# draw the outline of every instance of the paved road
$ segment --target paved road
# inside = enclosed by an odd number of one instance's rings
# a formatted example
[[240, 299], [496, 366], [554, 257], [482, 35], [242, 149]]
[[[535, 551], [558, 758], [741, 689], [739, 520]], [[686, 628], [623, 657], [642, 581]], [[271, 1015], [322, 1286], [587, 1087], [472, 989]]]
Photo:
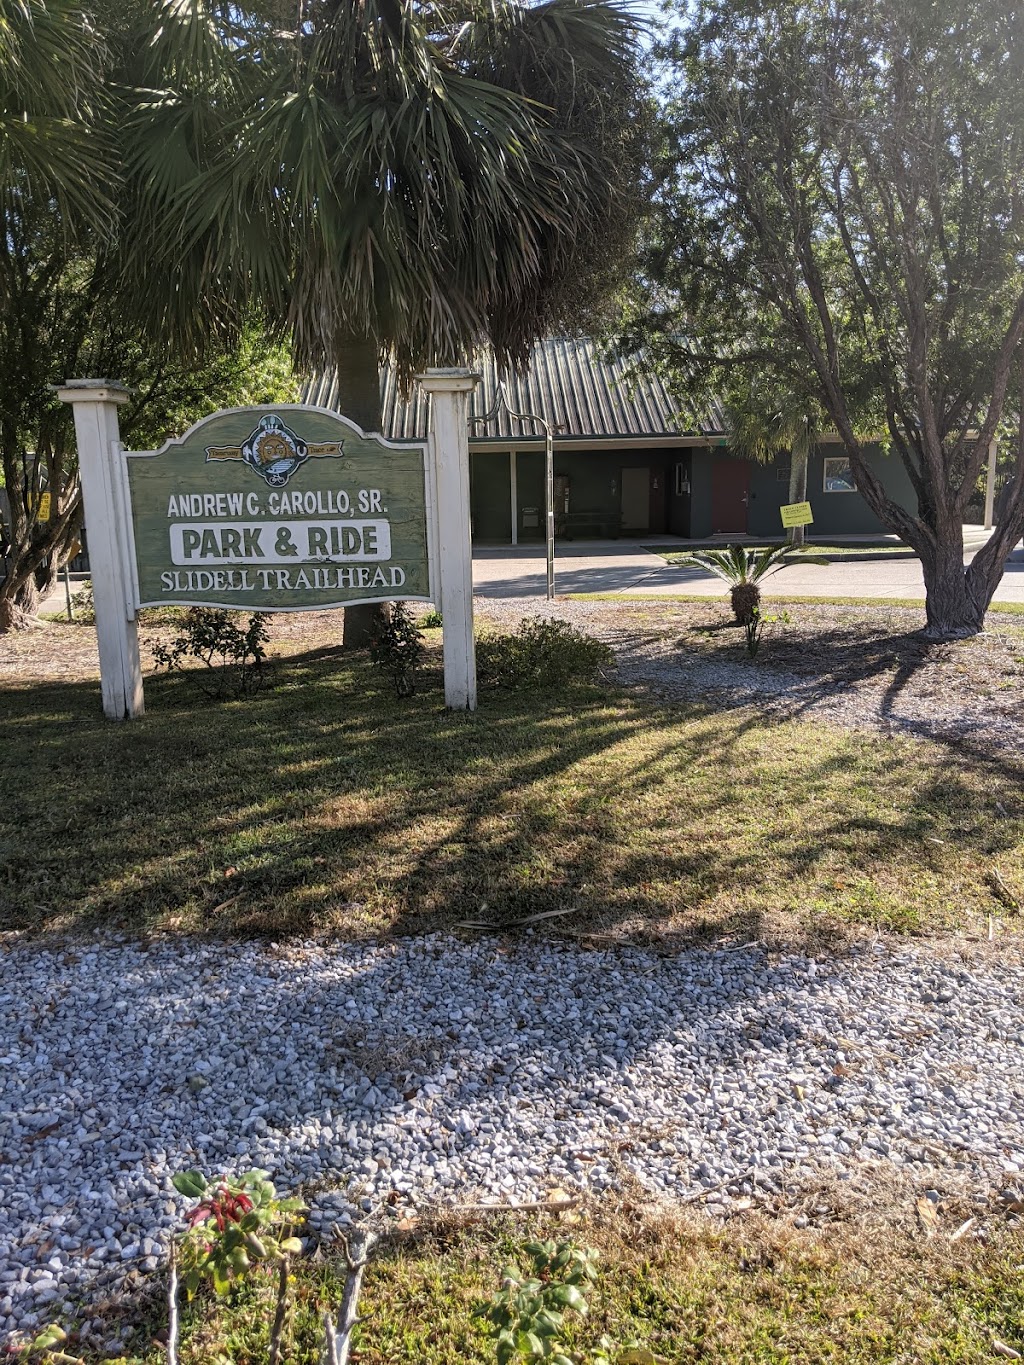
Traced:
[[[720, 581], [699, 571], [670, 566], [657, 554], [618, 542], [596, 542], [560, 547], [556, 559], [556, 592], [560, 595], [578, 592], [718, 596], [725, 591]], [[919, 560], [881, 557], [872, 561], [836, 562], [825, 566], [805, 565], [784, 568], [768, 579], [765, 596], [863, 597], [868, 598], [898, 597], [924, 600], [924, 586]], [[477, 548], [474, 554], [474, 588], [481, 597], [544, 596], [546, 583], [546, 565], [542, 547], [534, 546]], [[1024, 603], [1024, 550], [1018, 548], [1012, 555], [994, 600]]]
[[[659, 555], [623, 541], [599, 541], [559, 546], [556, 562], [556, 592], [560, 595], [575, 593], [628, 593], [632, 594], [722, 596], [725, 587], [717, 579], [697, 571], [670, 566]], [[923, 600], [925, 590], [918, 560], [880, 557], [872, 561], [838, 562], [823, 566], [809, 565], [785, 568], [769, 578], [765, 596], [862, 597], [869, 598], [902, 597]], [[490, 598], [545, 596], [546, 564], [542, 545], [475, 547], [474, 554], [474, 585], [477, 595]], [[1024, 602], [1024, 548], [1013, 553], [995, 597], [997, 601]], [[66, 604], [62, 583], [40, 607], [41, 612], [61, 614]], [[663, 538], [665, 548], [680, 549], [680, 542]], [[976, 535], [966, 563], [981, 543]]]

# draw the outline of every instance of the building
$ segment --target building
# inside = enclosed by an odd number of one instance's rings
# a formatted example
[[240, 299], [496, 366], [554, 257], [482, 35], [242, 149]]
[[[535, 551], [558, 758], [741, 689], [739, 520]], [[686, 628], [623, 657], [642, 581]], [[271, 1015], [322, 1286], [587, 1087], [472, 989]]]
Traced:
[[[621, 361], [605, 361], [591, 340], [556, 338], [538, 342], [528, 371], [503, 383], [513, 412], [538, 415], [554, 426], [555, 528], [560, 539], [635, 538], [667, 534], [700, 541], [716, 536], [781, 537], [780, 507], [789, 500], [789, 459], [764, 466], [730, 452], [721, 410], [698, 411], [651, 374], [633, 382]], [[494, 408], [500, 376], [490, 359], [476, 366], [483, 377], [471, 400], [470, 460], [473, 534], [475, 542], [515, 544], [544, 538], [545, 435], [538, 423]], [[838, 443], [817, 448], [808, 462], [808, 496], [814, 517], [813, 536], [883, 533], [885, 529], [857, 493], [843, 449]], [[403, 398], [391, 372], [382, 372], [383, 434], [392, 439], [422, 439], [427, 429], [426, 397], [417, 389]], [[866, 452], [895, 501], [916, 510], [914, 490], [900, 461], [870, 446]], [[303, 401], [338, 410], [337, 384], [333, 376], [322, 376], [306, 385]]]

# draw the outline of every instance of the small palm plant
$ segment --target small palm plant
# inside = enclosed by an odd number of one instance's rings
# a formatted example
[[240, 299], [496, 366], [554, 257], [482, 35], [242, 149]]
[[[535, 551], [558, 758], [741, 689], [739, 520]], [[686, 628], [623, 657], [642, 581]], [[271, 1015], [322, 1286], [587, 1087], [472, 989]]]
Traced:
[[733, 545], [720, 550], [695, 551], [676, 562], [681, 566], [691, 566], [712, 574], [729, 584], [732, 609], [737, 622], [745, 625], [754, 618], [760, 609], [762, 580], [788, 563], [799, 562], [804, 563], [827, 564], [828, 560], [823, 557], [794, 552], [790, 545], [770, 546], [758, 549]]

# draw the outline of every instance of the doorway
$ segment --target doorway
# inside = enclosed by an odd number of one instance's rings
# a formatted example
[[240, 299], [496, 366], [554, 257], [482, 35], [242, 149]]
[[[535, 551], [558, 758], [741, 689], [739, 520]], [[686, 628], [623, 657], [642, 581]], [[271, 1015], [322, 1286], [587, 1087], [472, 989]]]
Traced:
[[647, 466], [639, 468], [623, 468], [621, 472], [621, 518], [623, 531], [648, 531], [650, 523], [650, 472]]
[[716, 454], [712, 468], [712, 535], [746, 534], [748, 527], [748, 511], [751, 469], [749, 461]]

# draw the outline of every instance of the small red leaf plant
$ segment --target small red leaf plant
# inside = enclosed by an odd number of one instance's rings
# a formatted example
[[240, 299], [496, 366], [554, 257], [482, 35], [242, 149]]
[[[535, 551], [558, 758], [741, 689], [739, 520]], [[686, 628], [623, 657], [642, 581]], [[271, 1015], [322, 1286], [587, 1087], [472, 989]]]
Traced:
[[300, 1240], [291, 1234], [289, 1224], [306, 1209], [300, 1198], [280, 1198], [265, 1171], [256, 1169], [235, 1178], [220, 1176], [209, 1181], [198, 1169], [183, 1172], [171, 1178], [177, 1192], [200, 1200], [186, 1216], [187, 1228], [175, 1251], [186, 1296], [191, 1298], [205, 1279], [219, 1296], [227, 1293], [235, 1280], [244, 1276], [254, 1263], [278, 1263], [303, 1249]]

